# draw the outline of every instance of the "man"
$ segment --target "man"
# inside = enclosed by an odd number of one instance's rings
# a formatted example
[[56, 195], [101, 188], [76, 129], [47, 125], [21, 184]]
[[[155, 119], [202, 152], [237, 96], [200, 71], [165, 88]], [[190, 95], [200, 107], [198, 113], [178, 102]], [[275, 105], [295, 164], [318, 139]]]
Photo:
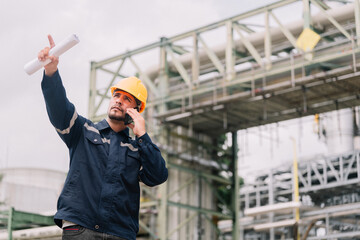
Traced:
[[[75, 107], [67, 98], [57, 67], [59, 60], [56, 56], [49, 56], [50, 47], [46, 47], [38, 53], [39, 61], [52, 60], [46, 67], [41, 85], [46, 104], [47, 111], [52, 124], [69, 149], [70, 157], [70, 168], [57, 205], [58, 210], [54, 218], [55, 223], [64, 230], [62, 239], [120, 239], [135, 240], [139, 227], [138, 223], [140, 191], [139, 180], [149, 186], [154, 186], [162, 183], [167, 180], [168, 172], [158, 147], [152, 142], [145, 129], [145, 119], [139, 114], [145, 109], [147, 94], [146, 88], [139, 79], [132, 77], [120, 80], [111, 90], [112, 97], [108, 109], [107, 118], [96, 124], [77, 114]], [[133, 119], [133, 123], [125, 124], [126, 113]], [[56, 46], [50, 34], [48, 37], [51, 48]], [[136, 137], [132, 139], [129, 135], [129, 127]]]

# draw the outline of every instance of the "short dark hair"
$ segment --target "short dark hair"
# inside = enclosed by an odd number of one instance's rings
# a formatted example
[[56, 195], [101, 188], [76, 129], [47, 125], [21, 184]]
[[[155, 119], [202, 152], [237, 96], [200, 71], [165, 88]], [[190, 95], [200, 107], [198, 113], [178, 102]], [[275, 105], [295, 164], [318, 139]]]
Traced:
[[134, 97], [135, 100], [138, 108], [140, 109], [141, 103], [141, 101]]

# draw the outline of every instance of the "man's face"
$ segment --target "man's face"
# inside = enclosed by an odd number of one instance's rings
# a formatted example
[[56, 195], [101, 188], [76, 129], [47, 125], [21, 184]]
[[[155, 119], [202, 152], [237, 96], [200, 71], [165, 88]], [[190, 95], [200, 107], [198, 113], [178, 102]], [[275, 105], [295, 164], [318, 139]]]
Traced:
[[137, 106], [134, 97], [130, 94], [126, 92], [119, 90], [115, 90], [113, 95], [110, 101], [108, 109], [108, 117], [113, 120], [122, 121], [124, 121], [127, 107], [128, 108], [134, 108]]

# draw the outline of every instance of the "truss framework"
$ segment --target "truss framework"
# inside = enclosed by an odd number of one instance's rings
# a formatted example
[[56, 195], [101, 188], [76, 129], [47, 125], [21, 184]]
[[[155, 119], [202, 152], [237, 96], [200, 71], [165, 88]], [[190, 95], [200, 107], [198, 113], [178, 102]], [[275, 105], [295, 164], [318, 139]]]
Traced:
[[[344, 237], [359, 236], [359, 229], [357, 221], [360, 215], [360, 192], [356, 189], [360, 182], [360, 151], [353, 151], [337, 156], [314, 159], [304, 162], [300, 162], [298, 165], [299, 172], [298, 176], [299, 184], [299, 191], [302, 198], [302, 204], [289, 206], [289, 202], [294, 201], [294, 168], [290, 165], [283, 168], [270, 170], [268, 174], [257, 177], [257, 183], [253, 185], [246, 185], [240, 190], [241, 208], [244, 208], [245, 215], [254, 218], [241, 226], [249, 232], [253, 229], [259, 231], [268, 230], [272, 228], [292, 228], [295, 223], [295, 216], [293, 209], [300, 209], [300, 221], [298, 221], [304, 232], [308, 226], [319, 229], [322, 228], [326, 229], [326, 235], [321, 237], [329, 239], [336, 235], [340, 238]], [[307, 239], [322, 239], [314, 236], [315, 231]], [[314, 227], [310, 224], [315, 221], [319, 221]], [[311, 206], [307, 201], [308, 195], [311, 199]], [[289, 219], [293, 220], [287, 224], [284, 221]], [[282, 232], [292, 232], [289, 229]], [[350, 223], [349, 227], [344, 227]], [[286, 206], [280, 207], [285, 204]]]
[[[94, 121], [100, 121], [105, 115], [105, 104], [109, 98], [109, 88], [119, 78], [135, 75], [140, 77], [149, 90], [149, 97], [145, 116], [149, 130], [157, 143], [161, 146], [169, 169], [190, 174], [185, 184], [180, 184], [177, 190], [171, 192], [167, 183], [160, 186], [157, 193], [142, 188], [150, 197], [150, 201], [142, 203], [142, 210], [146, 209], [157, 216], [157, 225], [151, 218], [144, 222], [140, 222], [141, 227], [153, 238], [167, 239], [196, 220], [199, 227], [203, 224], [202, 219], [214, 226], [214, 231], [221, 237], [221, 232], [211, 219], [215, 216], [233, 221], [232, 234], [234, 240], [244, 236], [239, 223], [239, 198], [235, 196], [227, 214], [201, 206], [201, 192], [192, 203], [170, 200], [172, 195], [187, 188], [197, 180], [199, 190], [204, 182], [209, 188], [215, 182], [231, 186], [236, 196], [239, 190], [238, 184], [236, 147], [233, 148], [232, 166], [224, 170], [234, 179], [213, 175], [225, 169], [208, 167], [218, 157], [209, 153], [204, 155], [182, 147], [181, 152], [173, 151], [174, 133], [177, 126], [181, 126], [187, 133], [181, 143], [195, 139], [204, 144], [211, 142], [223, 134], [232, 132], [233, 146], [237, 146], [235, 139], [237, 130], [283, 120], [359, 105], [360, 99], [359, 65], [358, 60], [360, 53], [360, 17], [359, 0], [344, 3], [342, 8], [332, 9], [322, 0], [303, 0], [302, 4], [295, 0], [284, 0], [169, 38], [161, 38], [160, 41], [98, 62], [91, 62], [90, 84], [89, 117]], [[311, 28], [320, 34], [321, 40], [313, 51], [304, 52], [296, 47], [296, 39], [304, 28]], [[279, 10], [297, 4], [302, 7], [304, 18], [290, 24], [284, 23], [280, 16]], [[168, 228], [167, 212], [172, 208], [183, 209], [194, 214], [189, 214], [173, 229]], [[312, 189], [329, 183], [318, 169], [314, 180], [304, 177], [299, 179], [300, 186]], [[343, 180], [352, 173], [334, 175], [332, 165], [328, 165], [330, 170], [324, 172]], [[183, 166], [188, 160], [201, 166], [201, 170]], [[300, 168], [301, 175], [308, 170], [314, 170], [314, 166], [305, 169]], [[310, 6], [318, 10], [318, 14], [312, 16]], [[282, 190], [291, 196], [291, 187]], [[182, 153], [190, 151], [190, 157]], [[214, 197], [215, 201], [223, 201], [218, 197]], [[249, 23], [255, 18], [256, 24]], [[199, 230], [198, 239], [203, 235]], [[256, 198], [262, 197], [260, 191]]]

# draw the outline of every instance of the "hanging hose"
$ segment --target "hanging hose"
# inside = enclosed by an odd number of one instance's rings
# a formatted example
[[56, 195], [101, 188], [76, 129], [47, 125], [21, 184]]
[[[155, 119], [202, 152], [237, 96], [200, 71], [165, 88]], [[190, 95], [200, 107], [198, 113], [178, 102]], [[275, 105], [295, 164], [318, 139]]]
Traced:
[[317, 220], [313, 220], [307, 228], [307, 229], [302, 238], [300, 239], [302, 240], [306, 240], [307, 237], [310, 231], [315, 224]]

